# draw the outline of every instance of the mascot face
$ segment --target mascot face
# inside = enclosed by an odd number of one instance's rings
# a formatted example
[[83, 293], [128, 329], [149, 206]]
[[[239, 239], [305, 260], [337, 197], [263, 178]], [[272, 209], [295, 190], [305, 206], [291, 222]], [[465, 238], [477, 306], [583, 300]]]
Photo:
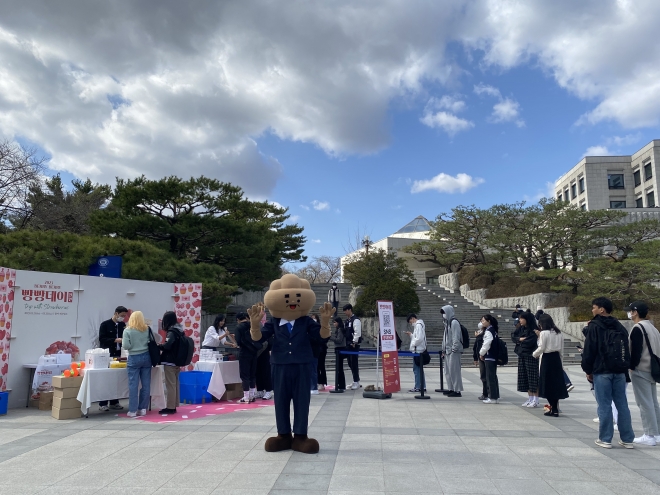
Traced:
[[308, 281], [300, 278], [292, 274], [286, 274], [281, 278], [272, 282], [269, 289], [266, 293], [264, 299], [265, 304], [271, 314], [275, 317], [292, 321], [308, 314], [313, 307], [316, 301], [316, 297]]

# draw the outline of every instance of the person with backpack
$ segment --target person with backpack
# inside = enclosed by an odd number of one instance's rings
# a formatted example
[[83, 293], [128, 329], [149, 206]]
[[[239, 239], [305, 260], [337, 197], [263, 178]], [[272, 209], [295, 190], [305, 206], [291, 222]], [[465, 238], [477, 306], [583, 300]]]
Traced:
[[620, 436], [619, 445], [628, 449], [634, 448], [634, 432], [632, 427], [631, 416], [626, 397], [626, 377], [630, 364], [629, 339], [628, 333], [618, 320], [611, 315], [613, 308], [612, 302], [603, 296], [592, 300], [592, 313], [595, 317], [588, 323], [582, 359], [582, 368], [588, 380], [593, 381], [596, 399], [598, 404], [599, 436], [595, 443], [602, 448], [611, 449], [614, 430], [612, 409], [610, 405], [613, 400], [618, 412], [618, 428]]
[[250, 332], [250, 320], [248, 314], [244, 312], [239, 312], [236, 316], [238, 325], [235, 331], [236, 341], [239, 348], [239, 372], [241, 380], [244, 397], [237, 402], [242, 403], [250, 403], [255, 401], [256, 389], [256, 373], [258, 353], [262, 346], [262, 343], [253, 341]]
[[445, 305], [441, 309], [445, 326], [442, 345], [443, 354], [446, 364], [445, 368], [446, 372], [447, 386], [450, 391], [443, 393], [449, 397], [461, 397], [463, 389], [461, 370], [461, 358], [464, 347], [463, 342], [464, 339], [462, 326], [455, 316], [454, 306], [450, 305]]
[[537, 360], [533, 355], [537, 348], [537, 334], [538, 326], [535, 317], [530, 313], [522, 313], [519, 317], [520, 324], [512, 333], [511, 339], [515, 345], [514, 351], [518, 356], [518, 366], [517, 391], [528, 393], [528, 400], [521, 406], [526, 407], [535, 408], [539, 406], [538, 390], [539, 376], [539, 365]]
[[640, 410], [644, 434], [640, 437], [634, 438], [633, 443], [637, 444], [653, 446], [660, 442], [660, 408], [657, 397], [657, 383], [660, 379], [658, 375], [660, 360], [660, 331], [647, 319], [648, 311], [648, 305], [642, 301], [635, 301], [625, 308], [629, 317], [635, 324], [630, 333], [629, 340], [631, 358], [630, 367], [630, 374], [635, 400]]
[[162, 323], [163, 328], [167, 333], [164, 343], [158, 345], [162, 351], [160, 358], [160, 362], [163, 366], [163, 370], [165, 373], [165, 389], [167, 392], [167, 403], [165, 409], [161, 409], [157, 414], [176, 414], [176, 409], [180, 402], [179, 397], [179, 373], [181, 373], [181, 368], [177, 363], [179, 360], [179, 351], [181, 348], [181, 343], [185, 336], [183, 329], [178, 321], [174, 311], [169, 311], [163, 315]]
[[538, 395], [548, 400], [550, 407], [543, 415], [557, 417], [559, 413], [558, 401], [569, 397], [565, 384], [563, 374], [562, 360], [564, 345], [564, 338], [561, 332], [556, 326], [550, 315], [542, 314], [539, 320], [539, 327], [535, 331], [539, 341], [538, 347], [533, 353], [533, 357], [540, 360]]
[[479, 359], [484, 362], [486, 373], [486, 378], [488, 389], [488, 397], [482, 402], [486, 404], [498, 404], [500, 396], [499, 391], [499, 384], [497, 374], [497, 368], [500, 350], [498, 331], [498, 322], [496, 318], [489, 314], [482, 316], [481, 322], [484, 332], [483, 343], [479, 352]]
[[423, 359], [422, 354], [426, 349], [426, 341], [425, 326], [423, 320], [417, 318], [416, 314], [412, 313], [407, 316], [407, 323], [413, 326], [413, 332], [405, 332], [411, 337], [410, 346], [410, 351], [414, 353], [419, 353], [421, 356], [416, 356], [413, 360], [413, 371], [415, 379], [415, 385], [413, 389], [409, 390], [410, 393], [419, 393], [422, 389], [426, 391], [425, 377], [421, 377], [421, 371], [420, 364], [418, 364], [418, 359]]
[[[343, 311], [347, 318], [345, 322], [346, 344], [348, 351], [359, 351], [362, 340], [361, 329], [361, 321], [353, 312], [353, 307], [350, 303], [343, 306]], [[349, 389], [356, 390], [361, 388], [359, 370], [359, 364], [358, 355], [348, 355], [347, 360], [349, 366], [352, 372], [353, 382]]]
[[480, 375], [480, 379], [482, 383], [482, 395], [477, 399], [482, 401], [488, 398], [488, 388], [486, 374], [485, 362], [479, 358], [479, 352], [483, 344], [484, 337], [483, 324], [479, 321], [478, 328], [475, 332], [475, 339], [473, 347], [473, 357], [474, 365], [479, 368]]

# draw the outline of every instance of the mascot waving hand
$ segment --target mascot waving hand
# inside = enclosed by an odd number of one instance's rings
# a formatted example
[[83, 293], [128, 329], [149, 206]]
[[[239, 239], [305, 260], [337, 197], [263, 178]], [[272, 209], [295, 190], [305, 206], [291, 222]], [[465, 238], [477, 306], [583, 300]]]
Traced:
[[[320, 309], [320, 325], [307, 315], [316, 303], [316, 295], [311, 289], [309, 282], [294, 275], [288, 273], [280, 279], [273, 281], [265, 295], [265, 305], [259, 302], [248, 309], [251, 326], [251, 336], [254, 341], [264, 341], [275, 335], [271, 355], [272, 374], [277, 431], [279, 435], [266, 439], [265, 451], [274, 452], [291, 449], [299, 452], [313, 454], [319, 451], [319, 442], [307, 436], [311, 377], [310, 363], [315, 359], [312, 353], [311, 341], [319, 341], [330, 336], [329, 322], [335, 310], [328, 301]], [[265, 313], [266, 306], [273, 317], [261, 328], [260, 323]], [[291, 426], [290, 407], [293, 400], [294, 415], [293, 430]]]

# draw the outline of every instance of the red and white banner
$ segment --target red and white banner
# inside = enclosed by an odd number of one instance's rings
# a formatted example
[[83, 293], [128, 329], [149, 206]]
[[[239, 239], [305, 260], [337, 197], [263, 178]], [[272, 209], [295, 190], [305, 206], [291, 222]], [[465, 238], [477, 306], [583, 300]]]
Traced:
[[382, 358], [384, 393], [391, 393], [400, 391], [400, 380], [399, 365], [394, 318], [393, 301], [377, 301], [380, 332]]
[[0, 267], [0, 391], [4, 392], [7, 388], [7, 379], [9, 364], [8, 365], [13, 314], [14, 286], [15, 285], [16, 271], [12, 269]]
[[195, 349], [191, 364], [187, 368], [189, 371], [194, 369], [194, 364], [199, 360], [200, 348], [200, 344], [202, 293], [202, 284], [183, 283], [174, 285], [174, 291], [175, 295], [174, 299], [175, 311], [177, 315], [178, 322], [182, 325], [185, 335], [193, 338]]

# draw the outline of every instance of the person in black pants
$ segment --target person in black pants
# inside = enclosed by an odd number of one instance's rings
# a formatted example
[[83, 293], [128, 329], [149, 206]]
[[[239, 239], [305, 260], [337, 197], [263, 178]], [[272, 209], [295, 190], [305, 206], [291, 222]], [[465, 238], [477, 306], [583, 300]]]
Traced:
[[257, 354], [262, 344], [253, 341], [250, 334], [250, 321], [248, 315], [243, 312], [239, 312], [236, 317], [238, 324], [236, 331], [236, 340], [239, 347], [239, 370], [244, 397], [237, 402], [243, 403], [255, 402], [256, 386]]
[[264, 350], [257, 356], [256, 380], [257, 396], [265, 400], [269, 400], [273, 398], [273, 388], [271, 374], [270, 354], [272, 349], [272, 343], [273, 339], [272, 338], [261, 344], [266, 346]]
[[336, 377], [335, 390], [345, 390], [346, 386], [345, 375], [343, 365], [346, 355], [340, 354], [340, 351], [346, 350], [346, 340], [343, 321], [339, 316], [334, 319], [334, 330], [330, 338], [335, 345], [336, 361]]
[[494, 316], [487, 314], [482, 317], [481, 322], [484, 330], [483, 337], [483, 342], [479, 354], [480, 361], [484, 361], [486, 378], [488, 389], [488, 397], [482, 402], [486, 404], [498, 404], [500, 396], [499, 391], [499, 384], [497, 374], [497, 363], [499, 346], [498, 325], [498, 321]]
[[[362, 342], [361, 331], [361, 322], [353, 312], [353, 308], [351, 304], [347, 304], [343, 306], [343, 311], [347, 318], [344, 327], [345, 325], [346, 342], [347, 350], [357, 352], [360, 350], [360, 343]], [[359, 370], [359, 355], [348, 355], [347, 362], [352, 372], [353, 382], [350, 388], [354, 390], [361, 388]]]
[[317, 382], [318, 390], [324, 390], [328, 383], [326, 369], [325, 364], [328, 348], [328, 339], [323, 339], [319, 346], [319, 350], [317, 370], [318, 373], [317, 378]]
[[[123, 332], [126, 325], [125, 320], [129, 309], [119, 305], [115, 310], [114, 314], [112, 318], [101, 323], [99, 330], [99, 348], [108, 349], [111, 358], [117, 358], [121, 357], [121, 351]], [[99, 401], [99, 410], [103, 411], [116, 410], [122, 410], [123, 408], [119, 403], [118, 399], [109, 400], [111, 406], [108, 406], [108, 401]]]
[[473, 359], [475, 366], [479, 367], [480, 375], [480, 379], [482, 383], [482, 394], [478, 399], [484, 401], [488, 396], [488, 388], [486, 376], [486, 371], [485, 362], [479, 358], [479, 352], [483, 344], [484, 335], [483, 334], [483, 324], [480, 322], [478, 326], [478, 329], [475, 333], [475, 341], [473, 347]]

